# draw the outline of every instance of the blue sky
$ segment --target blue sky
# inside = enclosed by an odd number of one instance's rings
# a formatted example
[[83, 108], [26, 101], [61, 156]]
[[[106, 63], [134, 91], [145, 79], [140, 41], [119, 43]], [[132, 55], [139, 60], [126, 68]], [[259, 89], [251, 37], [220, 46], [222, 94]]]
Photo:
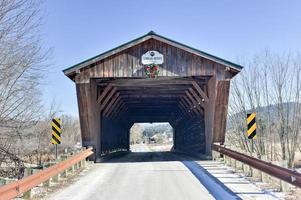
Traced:
[[149, 1], [127, 0], [112, 0], [108, 1], [92, 0], [46, 0], [42, 8], [45, 23], [42, 28], [44, 46], [53, 49], [50, 62], [51, 67], [42, 87], [43, 95], [43, 102], [48, 106], [54, 98], [63, 112], [78, 117], [76, 93], [74, 83], [62, 74], [62, 70], [93, 56], [136, 38], [152, 30], [159, 34], [231, 61], [235, 61], [241, 57], [249, 57], [267, 48], [277, 52], [292, 50], [300, 50], [301, 42], [301, 1], [265, 0], [242, 1], [238, 0], [210, 0], [206, 1], [196, 0], [153, 0]]

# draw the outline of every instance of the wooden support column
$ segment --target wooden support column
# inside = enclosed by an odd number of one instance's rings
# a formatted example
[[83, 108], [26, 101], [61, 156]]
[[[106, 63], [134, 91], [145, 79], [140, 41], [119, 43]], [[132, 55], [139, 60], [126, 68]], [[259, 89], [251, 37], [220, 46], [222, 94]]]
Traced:
[[211, 156], [211, 147], [212, 143], [217, 142], [223, 144], [225, 139], [225, 134], [227, 114], [228, 102], [229, 91], [230, 85], [230, 80], [217, 80], [216, 76], [213, 76], [208, 82], [208, 96], [209, 102], [205, 101], [205, 124], [206, 146], [206, 154]]
[[215, 113], [214, 123], [213, 142], [217, 142], [221, 144], [223, 144], [225, 139], [226, 123], [227, 117], [228, 104], [228, 100], [230, 87], [230, 80], [220, 80], [222, 81], [218, 81], [216, 91]]
[[[97, 156], [100, 151], [100, 120], [99, 105], [97, 102], [97, 86], [94, 80], [90, 79], [89, 81], [81, 82], [80, 81], [76, 82], [76, 86], [78, 103], [79, 114], [81, 127], [82, 141], [84, 147], [93, 146]], [[91, 159], [95, 159], [94, 155]]]
[[210, 78], [207, 84], [208, 95], [208, 99], [210, 100], [204, 102], [205, 104], [204, 108], [205, 112], [204, 113], [205, 127], [205, 131], [206, 149], [206, 155], [212, 156], [211, 155], [211, 145], [213, 141], [214, 127], [214, 118], [215, 110], [216, 90], [216, 85], [217, 79], [216, 81], [216, 76], [214, 76]]

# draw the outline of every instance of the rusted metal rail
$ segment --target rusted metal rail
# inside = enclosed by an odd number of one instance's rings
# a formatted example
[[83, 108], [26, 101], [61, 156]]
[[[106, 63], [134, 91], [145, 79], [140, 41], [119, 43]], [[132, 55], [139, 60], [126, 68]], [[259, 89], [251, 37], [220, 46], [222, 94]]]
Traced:
[[222, 154], [232, 158], [236, 160], [246, 164], [263, 172], [270, 175], [282, 180], [298, 187], [301, 187], [301, 174], [295, 171], [282, 167], [278, 166], [262, 160], [243, 154], [229, 149], [219, 145], [213, 144], [212, 146], [212, 150], [216, 151]]
[[17, 197], [31, 189], [36, 186], [46, 181], [62, 172], [67, 169], [71, 167], [82, 160], [85, 159], [94, 153], [91, 148], [89, 148], [80, 153], [69, 158], [59, 163], [41, 171], [29, 176], [1, 187], [0, 188], [0, 200], [6, 200], [11, 199]]

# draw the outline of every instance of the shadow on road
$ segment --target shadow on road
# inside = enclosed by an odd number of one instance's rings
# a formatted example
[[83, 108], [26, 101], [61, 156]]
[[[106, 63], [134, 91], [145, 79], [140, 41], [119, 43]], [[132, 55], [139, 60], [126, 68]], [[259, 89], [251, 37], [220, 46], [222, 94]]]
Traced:
[[102, 158], [101, 162], [104, 163], [122, 163], [143, 162], [160, 162], [179, 161], [191, 161], [203, 159], [202, 156], [191, 155], [183, 154], [184, 153], [169, 152], [163, 151], [165, 152], [125, 152], [111, 156]]

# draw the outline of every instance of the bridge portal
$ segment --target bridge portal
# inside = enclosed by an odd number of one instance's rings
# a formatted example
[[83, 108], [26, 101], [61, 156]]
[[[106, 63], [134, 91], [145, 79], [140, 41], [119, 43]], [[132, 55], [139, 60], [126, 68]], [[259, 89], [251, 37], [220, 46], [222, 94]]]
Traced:
[[[65, 75], [75, 82], [76, 88], [83, 146], [91, 146], [95, 148], [96, 157], [115, 151], [124, 150], [129, 150], [129, 131], [134, 123], [143, 122], [169, 122], [174, 129], [174, 149], [179, 151], [196, 152], [211, 155], [211, 144], [215, 142], [224, 144], [230, 79], [236, 75], [242, 68], [241, 66], [164, 37], [151, 31], [147, 34], [113, 49], [96, 56], [64, 70]], [[143, 64], [153, 57], [147, 57], [146, 53], [159, 54], [160, 64]]]

